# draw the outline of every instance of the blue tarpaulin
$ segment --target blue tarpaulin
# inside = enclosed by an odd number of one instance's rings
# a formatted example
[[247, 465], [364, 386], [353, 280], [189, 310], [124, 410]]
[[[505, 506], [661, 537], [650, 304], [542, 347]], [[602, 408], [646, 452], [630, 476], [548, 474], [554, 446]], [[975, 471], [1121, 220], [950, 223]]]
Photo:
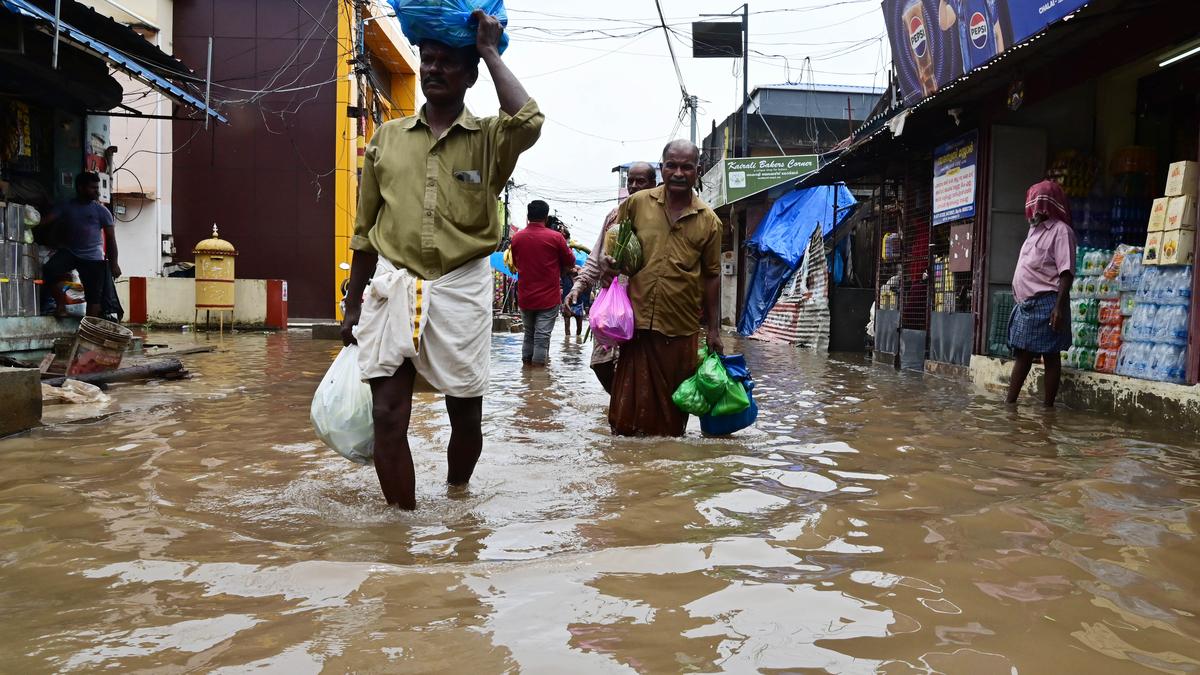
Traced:
[[820, 226], [822, 235], [827, 235], [853, 211], [856, 200], [843, 183], [830, 186], [818, 186], [790, 192], [776, 201], [755, 232], [745, 244], [756, 263], [747, 286], [745, 308], [739, 322], [739, 334], [750, 335], [760, 327], [785, 286], [800, 265], [814, 231]]

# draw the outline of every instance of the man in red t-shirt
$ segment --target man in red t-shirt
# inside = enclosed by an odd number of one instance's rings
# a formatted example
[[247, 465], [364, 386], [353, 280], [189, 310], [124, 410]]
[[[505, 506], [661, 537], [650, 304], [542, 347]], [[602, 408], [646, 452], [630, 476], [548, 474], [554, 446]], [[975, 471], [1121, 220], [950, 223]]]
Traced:
[[528, 204], [528, 226], [513, 236], [511, 245], [513, 265], [518, 276], [517, 287], [517, 298], [524, 328], [522, 359], [525, 364], [546, 365], [548, 358], [550, 338], [558, 313], [561, 297], [560, 275], [574, 267], [575, 259], [563, 235], [545, 226], [550, 211], [548, 204], [540, 200], [534, 200]]

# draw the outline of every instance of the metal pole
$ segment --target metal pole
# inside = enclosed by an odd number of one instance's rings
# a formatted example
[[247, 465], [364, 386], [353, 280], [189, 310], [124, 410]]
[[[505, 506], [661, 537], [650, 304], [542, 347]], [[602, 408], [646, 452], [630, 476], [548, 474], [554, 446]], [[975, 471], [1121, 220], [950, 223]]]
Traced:
[[60, 35], [60, 22], [61, 0], [55, 0], [54, 23], [54, 37], [52, 59], [52, 68], [58, 70], [58, 62]]
[[743, 7], [742, 27], [743, 31], [743, 104], [741, 118], [742, 133], [741, 146], [741, 157], [749, 157], [749, 140], [748, 117], [749, 95], [748, 82], [749, 40], [748, 2]]
[[210, 100], [211, 94], [212, 72], [213, 38], [211, 35], [208, 40], [206, 78], [205, 99], [205, 109], [204, 113], [205, 117], [205, 130], [209, 128], [210, 117], [209, 110], [211, 109]]
[[697, 124], [698, 97], [694, 95], [688, 96], [687, 104], [690, 109], [690, 140], [694, 146], [697, 142], [698, 131]]

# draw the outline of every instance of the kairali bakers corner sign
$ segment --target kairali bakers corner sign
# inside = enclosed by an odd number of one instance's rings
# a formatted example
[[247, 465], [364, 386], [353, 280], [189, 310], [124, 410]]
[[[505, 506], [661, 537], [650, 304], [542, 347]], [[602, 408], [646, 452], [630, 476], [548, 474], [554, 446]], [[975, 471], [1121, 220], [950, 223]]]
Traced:
[[702, 181], [703, 187], [701, 197], [711, 208], [717, 208], [794, 180], [818, 169], [818, 155], [795, 155], [791, 156], [757, 157], [724, 159], [705, 174]]

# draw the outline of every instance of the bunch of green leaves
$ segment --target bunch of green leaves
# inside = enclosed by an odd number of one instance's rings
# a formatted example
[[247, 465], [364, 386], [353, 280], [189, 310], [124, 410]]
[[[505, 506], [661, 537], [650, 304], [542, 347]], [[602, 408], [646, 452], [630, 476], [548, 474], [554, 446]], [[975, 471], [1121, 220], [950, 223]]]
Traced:
[[627, 218], [619, 223], [614, 251], [610, 254], [617, 262], [617, 267], [621, 273], [630, 276], [636, 274], [644, 265], [644, 255], [640, 240], [634, 232], [632, 219]]

